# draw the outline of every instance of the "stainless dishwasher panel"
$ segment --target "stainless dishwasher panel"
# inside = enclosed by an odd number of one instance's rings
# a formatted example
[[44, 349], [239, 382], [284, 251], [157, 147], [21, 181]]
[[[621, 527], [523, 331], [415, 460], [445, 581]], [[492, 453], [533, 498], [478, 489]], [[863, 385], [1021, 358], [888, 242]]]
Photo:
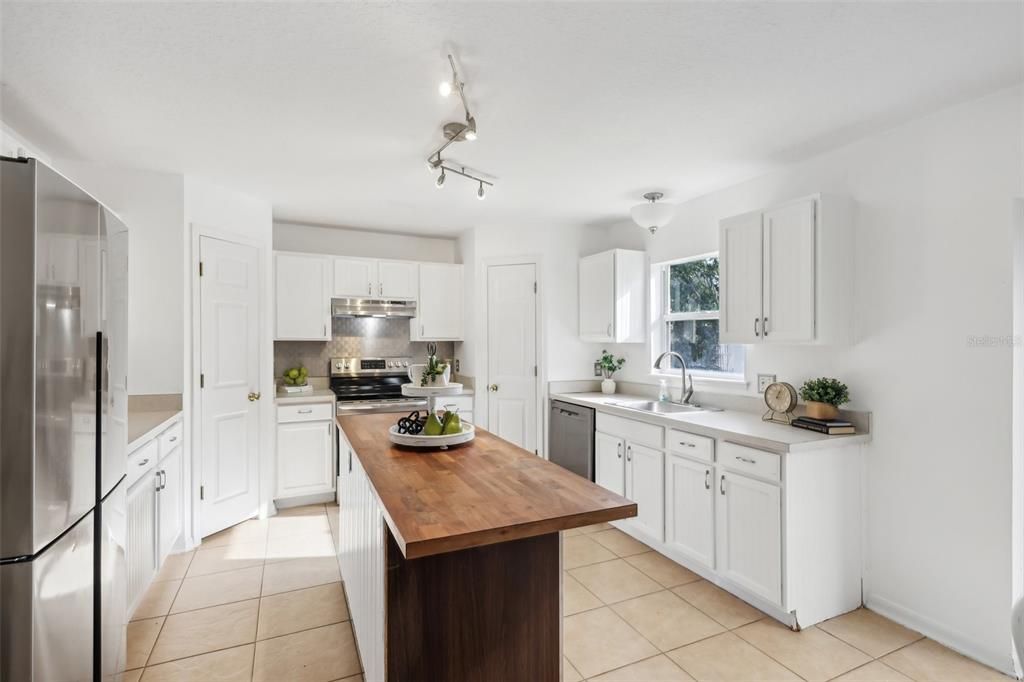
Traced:
[[595, 413], [593, 409], [551, 399], [549, 421], [549, 460], [589, 480], [594, 481], [594, 443]]

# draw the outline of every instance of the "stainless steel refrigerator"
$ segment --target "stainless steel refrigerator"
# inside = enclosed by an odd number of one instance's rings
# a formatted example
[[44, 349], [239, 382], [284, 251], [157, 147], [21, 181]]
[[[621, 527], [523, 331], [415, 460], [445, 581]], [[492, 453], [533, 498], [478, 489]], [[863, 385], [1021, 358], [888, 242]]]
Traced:
[[35, 159], [0, 158], [0, 682], [110, 680], [124, 667], [126, 618], [125, 493], [127, 402], [126, 360], [128, 229], [111, 211], [57, 172]]

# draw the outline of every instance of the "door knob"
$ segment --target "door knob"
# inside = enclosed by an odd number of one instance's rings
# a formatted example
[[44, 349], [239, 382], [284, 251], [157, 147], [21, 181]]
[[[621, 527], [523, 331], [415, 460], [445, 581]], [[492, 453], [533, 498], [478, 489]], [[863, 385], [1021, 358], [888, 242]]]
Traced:
[[248, 395], [248, 399], [250, 402], [259, 400], [261, 396], [261, 393], [257, 392], [250, 392]]
[[488, 388], [488, 391], [494, 392], [498, 392], [499, 386], [496, 384], [489, 384], [487, 388]]

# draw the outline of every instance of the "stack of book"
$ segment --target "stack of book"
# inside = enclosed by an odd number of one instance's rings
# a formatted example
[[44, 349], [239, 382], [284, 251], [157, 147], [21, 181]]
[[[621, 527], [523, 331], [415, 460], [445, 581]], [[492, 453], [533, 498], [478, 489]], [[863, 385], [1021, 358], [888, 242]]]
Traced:
[[796, 418], [792, 422], [792, 426], [799, 428], [810, 430], [829, 435], [842, 435], [855, 433], [855, 428], [851, 422], [840, 420], [824, 420], [804, 416]]

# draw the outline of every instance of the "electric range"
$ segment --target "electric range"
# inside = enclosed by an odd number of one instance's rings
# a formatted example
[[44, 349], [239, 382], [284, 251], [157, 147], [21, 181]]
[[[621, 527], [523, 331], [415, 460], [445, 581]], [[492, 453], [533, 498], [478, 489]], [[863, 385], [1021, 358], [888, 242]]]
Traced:
[[349, 415], [379, 413], [404, 413], [427, 409], [426, 399], [402, 396], [401, 385], [409, 382], [408, 369], [411, 360], [407, 357], [371, 358], [352, 357], [348, 358], [332, 358], [330, 362], [330, 387], [337, 397], [337, 415]]

